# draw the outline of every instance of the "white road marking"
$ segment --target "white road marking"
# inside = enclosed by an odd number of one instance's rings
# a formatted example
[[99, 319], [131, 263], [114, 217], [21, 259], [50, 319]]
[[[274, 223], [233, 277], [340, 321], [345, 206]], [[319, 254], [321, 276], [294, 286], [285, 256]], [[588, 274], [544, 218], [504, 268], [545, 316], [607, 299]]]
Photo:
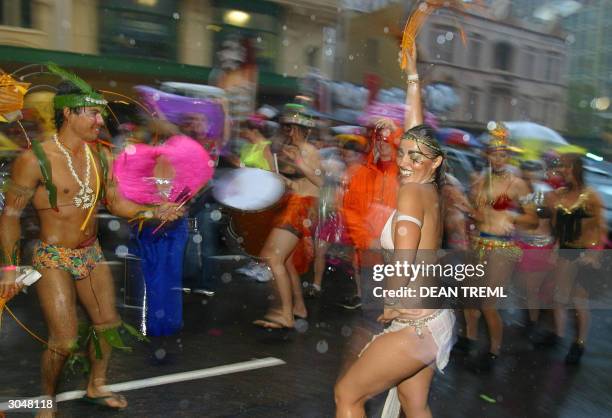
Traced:
[[[241, 372], [263, 368], [277, 366], [286, 364], [283, 360], [272, 357], [259, 359], [209, 368], [160, 376], [108, 385], [104, 389], [115, 392], [121, 392], [187, 381]], [[60, 393], [56, 396], [56, 402], [68, 401], [78, 399], [85, 395], [85, 391], [79, 390]], [[2, 403], [0, 406], [0, 411], [8, 409], [8, 403]], [[26, 398], [29, 399], [41, 399], [39, 398]]]

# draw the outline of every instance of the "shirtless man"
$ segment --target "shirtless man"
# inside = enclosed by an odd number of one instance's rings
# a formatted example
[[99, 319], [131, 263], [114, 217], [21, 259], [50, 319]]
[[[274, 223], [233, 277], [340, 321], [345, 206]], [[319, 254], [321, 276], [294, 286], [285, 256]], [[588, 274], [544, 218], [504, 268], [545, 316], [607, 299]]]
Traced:
[[[111, 213], [128, 218], [141, 215], [172, 221], [183, 214], [172, 203], [154, 207], [147, 207], [122, 199], [110, 174], [112, 170], [110, 152], [94, 146], [103, 123], [102, 111], [106, 102], [101, 94], [90, 88], [86, 90], [69, 82], [62, 82], [54, 99], [55, 119], [58, 134], [43, 143], [34, 143], [32, 148], [22, 153], [13, 164], [10, 182], [6, 195], [6, 204], [0, 218], [0, 237], [3, 265], [0, 281], [0, 296], [8, 299], [21, 290], [15, 283], [15, 267], [18, 263], [19, 241], [21, 234], [20, 215], [31, 200], [40, 220], [40, 239], [34, 251], [33, 265], [43, 275], [35, 286], [48, 330], [48, 345], [43, 352], [41, 366], [43, 395], [55, 397], [59, 376], [66, 361], [74, 350], [77, 337], [77, 297], [86, 311], [99, 338], [99, 348], [90, 342], [91, 371], [84, 400], [118, 410], [127, 406], [127, 401], [123, 396], [105, 391], [107, 370], [112, 348], [104, 336], [123, 324], [115, 308], [115, 291], [109, 266], [103, 262], [103, 255], [97, 239], [97, 202], [103, 200]], [[38, 416], [53, 416], [53, 412], [45, 411]]]
[[284, 203], [285, 207], [274, 221], [272, 229], [261, 252], [261, 256], [269, 265], [274, 277], [273, 281], [280, 305], [271, 307], [262, 319], [256, 320], [253, 324], [266, 328], [280, 329], [294, 327], [294, 317], [306, 318], [307, 313], [303, 298], [299, 275], [294, 265], [292, 254], [301, 239], [311, 239], [316, 220], [319, 189], [323, 184], [323, 178], [318, 150], [307, 141], [311, 129], [315, 127], [315, 121], [304, 113], [304, 106], [291, 104], [286, 106], [280, 121], [282, 132], [289, 143], [283, 146], [282, 152], [285, 161], [296, 170], [292, 179], [286, 179], [289, 194]]

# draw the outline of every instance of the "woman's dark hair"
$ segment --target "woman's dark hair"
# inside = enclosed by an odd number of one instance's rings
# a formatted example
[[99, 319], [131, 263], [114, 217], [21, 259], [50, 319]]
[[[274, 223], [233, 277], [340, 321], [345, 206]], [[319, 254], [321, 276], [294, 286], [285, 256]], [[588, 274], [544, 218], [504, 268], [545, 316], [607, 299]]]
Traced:
[[430, 126], [425, 124], [420, 124], [404, 132], [401, 138], [403, 140], [411, 140], [415, 141], [419, 150], [428, 158], [432, 160], [438, 157], [442, 157], [442, 163], [437, 167], [435, 175], [435, 182], [440, 188], [446, 183], [446, 156], [435, 137], [434, 129]]
[[576, 153], [569, 153], [567, 154], [563, 154], [562, 158], [571, 164], [572, 168], [572, 174], [579, 188], [583, 188], [585, 186], [584, 179], [584, 170], [582, 156]]

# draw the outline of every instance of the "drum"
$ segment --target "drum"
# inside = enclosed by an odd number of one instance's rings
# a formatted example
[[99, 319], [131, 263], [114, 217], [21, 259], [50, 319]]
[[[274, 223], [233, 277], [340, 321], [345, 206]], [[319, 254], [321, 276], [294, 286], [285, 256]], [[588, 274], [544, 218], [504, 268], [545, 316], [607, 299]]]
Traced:
[[272, 172], [254, 168], [241, 168], [230, 171], [222, 176], [214, 184], [213, 195], [217, 201], [224, 205], [231, 218], [228, 228], [228, 234], [231, 241], [243, 252], [253, 257], [258, 257], [268, 235], [272, 228], [273, 221], [282, 208], [280, 202], [285, 190], [284, 182], [280, 177]]
[[285, 190], [285, 184], [281, 177], [272, 172], [255, 168], [239, 168], [241, 169], [230, 170], [219, 178], [215, 183], [213, 191], [213, 195], [216, 200], [223, 205], [232, 209], [245, 212], [259, 212], [271, 207], [277, 203], [284, 194]]

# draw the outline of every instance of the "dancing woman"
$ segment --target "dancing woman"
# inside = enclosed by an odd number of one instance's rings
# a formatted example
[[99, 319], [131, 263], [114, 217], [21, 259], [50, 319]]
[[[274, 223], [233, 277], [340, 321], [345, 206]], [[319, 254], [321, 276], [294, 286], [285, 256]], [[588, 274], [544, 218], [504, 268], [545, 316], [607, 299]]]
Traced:
[[[535, 206], [523, 199], [530, 191], [525, 181], [511, 172], [508, 166], [510, 156], [507, 129], [502, 123], [497, 123], [490, 131], [491, 138], [487, 147], [487, 155], [489, 167], [476, 181], [472, 188], [471, 196], [475, 209], [472, 215], [479, 233], [473, 240], [473, 247], [478, 262], [487, 264], [487, 285], [491, 287], [503, 286], [510, 279], [515, 265], [521, 254], [520, 248], [516, 245], [514, 234], [517, 224], [529, 228], [538, 227], [538, 221]], [[492, 368], [500, 353], [503, 337], [503, 324], [502, 319], [496, 307], [496, 300], [485, 300], [480, 308], [464, 309], [466, 324], [466, 338], [461, 339], [458, 346], [468, 351], [474, 346], [478, 338], [478, 324], [481, 313], [485, 320], [489, 336], [489, 347], [487, 352], [476, 354], [469, 359], [467, 366], [476, 371], [486, 371]]]
[[572, 301], [576, 314], [577, 335], [565, 359], [567, 364], [577, 364], [583, 354], [588, 333], [590, 318], [588, 302], [588, 279], [593, 278], [593, 274], [578, 274], [578, 271], [588, 267], [596, 269], [601, 268], [601, 252], [596, 250], [604, 248], [604, 241], [607, 234], [602, 201], [598, 194], [584, 184], [582, 159], [578, 154], [566, 154], [561, 156], [558, 169], [565, 182], [565, 186], [558, 189], [547, 195], [548, 205], [553, 215], [553, 227], [560, 250], [555, 273], [556, 283], [554, 299], [554, 311], [556, 339], [558, 342], [564, 337], [567, 324], [567, 305]]
[[[277, 298], [277, 303], [269, 308], [264, 317], [253, 322], [257, 326], [270, 329], [281, 329], [294, 328], [294, 318], [305, 318], [307, 313], [303, 298], [296, 257], [309, 252], [304, 248], [311, 242], [313, 229], [316, 222], [319, 189], [323, 183], [323, 179], [318, 150], [308, 142], [309, 135], [316, 123], [306, 112], [302, 105], [288, 104], [281, 118], [281, 130], [289, 143], [283, 146], [283, 163], [293, 169], [292, 179], [285, 178], [289, 191], [284, 203], [284, 207], [280, 214], [273, 220], [273, 228], [266, 240], [260, 256], [268, 263], [274, 277], [273, 283]], [[302, 259], [308, 258], [308, 255], [303, 255]]]
[[[361, 418], [365, 416], [364, 404], [368, 399], [391, 387], [382, 417], [398, 417], [400, 405], [406, 415], [412, 417], [431, 417], [431, 412], [428, 405], [429, 388], [434, 372], [433, 364], [441, 371], [447, 364], [450, 350], [454, 317], [452, 310], [440, 309], [400, 309], [395, 305], [386, 305], [379, 321], [389, 325], [383, 333], [376, 336], [365, 348], [358, 359], [338, 382], [335, 388], [336, 418], [352, 417]], [[423, 120], [416, 62], [416, 48], [413, 48], [407, 68], [408, 75], [407, 100], [409, 104], [406, 119], [407, 130], [401, 138], [397, 159], [399, 170], [400, 186], [397, 209], [387, 221], [380, 238], [382, 249], [395, 252], [394, 258], [414, 262], [430, 250], [440, 249], [443, 229], [443, 218], [440, 208], [439, 181], [444, 178], [443, 168], [444, 154], [435, 140], [432, 130], [421, 124]], [[411, 252], [409, 257], [401, 256]]]

